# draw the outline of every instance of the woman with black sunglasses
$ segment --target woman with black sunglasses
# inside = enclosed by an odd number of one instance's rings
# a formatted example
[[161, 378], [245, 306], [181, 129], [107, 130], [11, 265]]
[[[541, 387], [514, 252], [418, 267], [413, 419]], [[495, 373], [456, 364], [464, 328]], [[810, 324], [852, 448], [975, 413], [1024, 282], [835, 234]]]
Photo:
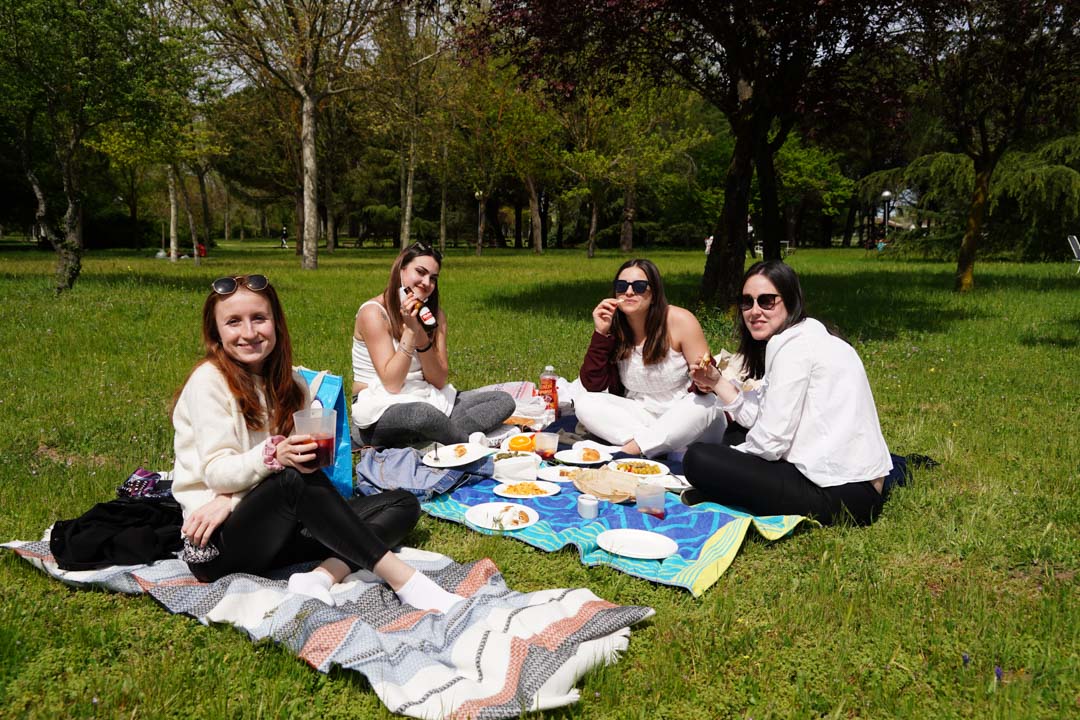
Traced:
[[439, 304], [438, 280], [442, 261], [441, 254], [428, 244], [417, 242], [401, 251], [393, 264], [385, 291], [361, 304], [355, 319], [352, 355], [354, 372], [352, 417], [363, 443], [378, 446], [400, 446], [414, 441], [465, 442], [474, 431], [486, 432], [497, 428], [514, 412], [515, 402], [507, 392], [458, 392], [448, 381], [447, 319]]
[[294, 433], [293, 412], [310, 406], [311, 397], [303, 378], [293, 370], [291, 342], [280, 301], [272, 285], [260, 274], [216, 279], [204, 304], [201, 326], [206, 355], [196, 364], [174, 400], [172, 414], [175, 458], [172, 491], [183, 510], [184, 558], [195, 577], [207, 583], [236, 572], [256, 574], [297, 563], [321, 561], [315, 569], [290, 576], [289, 590], [334, 604], [330, 589], [349, 573], [365, 568], [386, 581], [402, 601], [419, 609], [445, 611], [460, 599], [399, 559], [389, 548], [400, 543], [420, 518], [417, 498], [402, 490], [345, 500], [314, 465], [316, 444], [311, 436]]
[[713, 395], [691, 393], [689, 367], [698, 363], [709, 351], [701, 326], [691, 311], [668, 304], [658, 268], [646, 258], [625, 261], [616, 274], [612, 297], [604, 298], [593, 310], [594, 332], [580, 372], [580, 382], [588, 392], [574, 399], [575, 414], [587, 430], [626, 453], [651, 457], [685, 448], [689, 443], [702, 438], [720, 440], [727, 422]]
[[829, 525], [846, 516], [860, 524], [868, 524], [881, 511], [884, 476], [892, 469], [891, 457], [883, 437], [866, 373], [854, 348], [808, 316], [797, 274], [781, 260], [755, 263], [744, 276], [738, 323], [740, 339], [739, 352], [750, 377], [762, 380], [757, 390], [746, 390], [722, 378], [715, 367], [694, 368], [693, 379], [698, 388], [714, 393], [735, 422], [748, 430], [743, 441], [734, 446], [699, 443], [690, 446], [683, 460], [687, 480], [695, 487], [683, 493], [688, 505], [707, 499], [744, 509], [756, 515], [805, 514]]

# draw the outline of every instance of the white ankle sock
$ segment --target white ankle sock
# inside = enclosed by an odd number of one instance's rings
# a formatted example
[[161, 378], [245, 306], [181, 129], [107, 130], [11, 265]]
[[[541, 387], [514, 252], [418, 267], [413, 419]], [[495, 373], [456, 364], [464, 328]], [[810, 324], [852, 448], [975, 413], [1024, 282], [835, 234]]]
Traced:
[[422, 610], [435, 610], [444, 614], [457, 603], [465, 599], [463, 597], [445, 590], [421, 572], [417, 570], [407, 583], [401, 588], [395, 592], [403, 604], [407, 604]]
[[318, 570], [314, 570], [306, 573], [295, 573], [290, 576], [287, 589], [291, 592], [315, 598], [332, 607], [335, 603], [330, 591], [334, 580], [326, 573]]

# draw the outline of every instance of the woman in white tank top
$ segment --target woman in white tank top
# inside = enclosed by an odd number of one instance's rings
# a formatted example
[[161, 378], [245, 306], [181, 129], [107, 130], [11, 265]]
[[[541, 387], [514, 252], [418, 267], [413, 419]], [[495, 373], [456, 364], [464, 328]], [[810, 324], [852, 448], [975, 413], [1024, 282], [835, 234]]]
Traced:
[[689, 367], [697, 365], [709, 350], [698, 320], [688, 310], [668, 304], [658, 268], [650, 260], [636, 259], [625, 262], [615, 276], [613, 297], [604, 298], [593, 310], [594, 333], [580, 372], [581, 383], [589, 392], [575, 399], [575, 414], [588, 431], [628, 453], [652, 456], [680, 450], [698, 439], [720, 439], [727, 423], [713, 396], [692, 392]]
[[[513, 413], [515, 404], [511, 396], [501, 392], [459, 392], [448, 382], [447, 319], [439, 305], [438, 279], [442, 260], [441, 254], [431, 246], [417, 242], [402, 251], [393, 264], [386, 290], [360, 305], [355, 321], [352, 353], [354, 373], [352, 419], [365, 443], [382, 446], [400, 445], [419, 440], [434, 440], [445, 443], [465, 442], [471, 432], [492, 430]], [[425, 325], [420, 316], [425, 307], [435, 320], [434, 328]], [[400, 291], [403, 287], [411, 293], [403, 303]]]

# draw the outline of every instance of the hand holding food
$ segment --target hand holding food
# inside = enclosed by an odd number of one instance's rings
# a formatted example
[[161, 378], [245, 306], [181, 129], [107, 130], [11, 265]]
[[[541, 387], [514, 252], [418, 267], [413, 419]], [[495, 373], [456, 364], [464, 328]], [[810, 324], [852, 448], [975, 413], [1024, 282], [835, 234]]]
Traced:
[[594, 325], [596, 332], [605, 335], [609, 334], [614, 315], [622, 299], [610, 298], [605, 298], [594, 309], [593, 313]]
[[[702, 360], [691, 369], [691, 378], [695, 386], [700, 390], [704, 392], [710, 392], [721, 379], [721, 373], [711, 362], [712, 358], [706, 353]], [[710, 357], [707, 362], [704, 357]]]
[[713, 363], [713, 359], [711, 355], [708, 350], [706, 350], [699, 361], [698, 366], [699, 369], [704, 370]]

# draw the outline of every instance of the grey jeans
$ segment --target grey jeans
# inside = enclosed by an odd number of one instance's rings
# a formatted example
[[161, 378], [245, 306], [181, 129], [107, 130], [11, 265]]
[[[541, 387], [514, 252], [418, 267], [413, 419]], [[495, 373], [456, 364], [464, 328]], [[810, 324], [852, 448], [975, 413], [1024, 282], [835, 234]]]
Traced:
[[466, 442], [470, 434], [477, 431], [486, 432], [496, 428], [515, 411], [516, 403], [510, 394], [500, 391], [465, 391], [458, 394], [453, 408], [449, 417], [428, 403], [420, 402], [391, 405], [376, 423], [359, 431], [360, 437], [364, 444], [380, 447], [395, 447], [418, 441], [436, 441], [442, 443], [457, 443]]

